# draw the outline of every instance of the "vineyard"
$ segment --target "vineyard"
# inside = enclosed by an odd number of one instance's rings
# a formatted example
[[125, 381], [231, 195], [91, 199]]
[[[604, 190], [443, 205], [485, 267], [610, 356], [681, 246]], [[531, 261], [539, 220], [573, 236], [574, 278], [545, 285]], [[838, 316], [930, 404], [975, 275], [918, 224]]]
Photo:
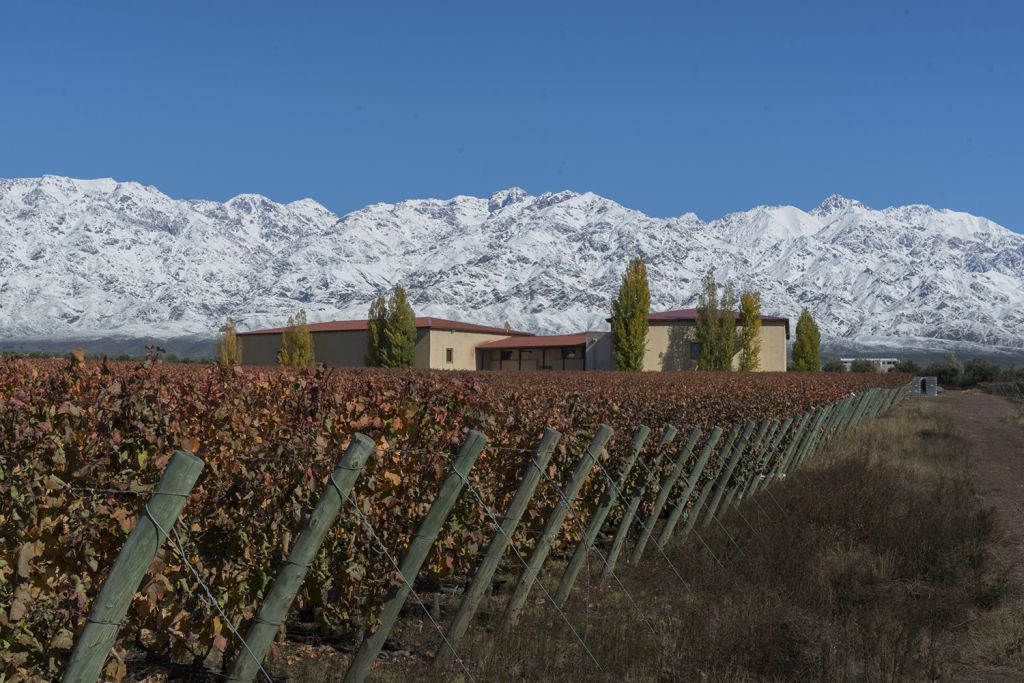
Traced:
[[[588, 520], [613, 491], [620, 499], [637, 498], [637, 519], [693, 508], [692, 492], [709, 489], [733, 445], [737, 457], [725, 480], [731, 496], [749, 491], [759, 476], [777, 472], [798, 445], [850, 422], [855, 397], [875, 396], [875, 412], [893, 401], [908, 378], [902, 375], [709, 373], [467, 373], [411, 371], [246, 369], [147, 363], [0, 359], [0, 523], [4, 530], [0, 560], [0, 681], [59, 677], [110, 568], [176, 450], [194, 453], [204, 462], [203, 473], [189, 495], [177, 525], [182, 553], [161, 549], [130, 605], [104, 677], [118, 679], [128, 674], [127, 652], [140, 648], [197, 670], [223, 671], [240, 651], [229, 624], [243, 632], [255, 619], [278, 571], [357, 432], [375, 443], [351, 492], [356, 507], [343, 506], [310, 565], [289, 613], [330, 633], [372, 634], [381, 622], [381, 609], [402, 579], [382, 545], [397, 554], [418, 541], [417, 529], [451, 476], [456, 455], [479, 433], [487, 438], [464, 482], [474, 494], [458, 496], [415, 578], [416, 586], [464, 585], [495, 535], [494, 515], [507, 511], [547, 429], [561, 434], [542, 473], [554, 486], [539, 486], [507, 544], [528, 556], [559, 505]], [[647, 485], [680, 479], [680, 467], [706, 451], [704, 472], [691, 467], [692, 486], [665, 485], [663, 495], [643, 495]], [[579, 525], [556, 525], [550, 552], [570, 555], [582, 536]], [[565, 495], [582, 458], [600, 434], [606, 434], [573, 499]], [[624, 505], [605, 506], [607, 528], [622, 527]], [[196, 588], [195, 569], [230, 623]], [[637, 444], [637, 428], [647, 426], [652, 437]]]

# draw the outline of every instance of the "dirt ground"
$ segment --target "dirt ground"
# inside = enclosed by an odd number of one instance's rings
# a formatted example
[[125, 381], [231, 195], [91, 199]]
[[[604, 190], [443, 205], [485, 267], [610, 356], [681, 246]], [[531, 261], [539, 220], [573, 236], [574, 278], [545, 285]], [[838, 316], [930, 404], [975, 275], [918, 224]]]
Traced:
[[[914, 397], [912, 403], [927, 404], [934, 413], [959, 427], [971, 450], [972, 472], [978, 493], [985, 503], [994, 508], [1006, 541], [1002, 549], [1008, 556], [1009, 571], [1019, 584], [1024, 585], [1024, 429], [1021, 424], [1024, 405], [977, 391], [950, 391], [938, 397]], [[1024, 673], [1018, 669], [969, 664], [959, 672], [958, 681], [1024, 681]], [[989, 635], [983, 630], [971, 634], [982, 651], [993, 644], [983, 642]], [[1018, 613], [1024, 613], [1024, 599], [1018, 598]]]

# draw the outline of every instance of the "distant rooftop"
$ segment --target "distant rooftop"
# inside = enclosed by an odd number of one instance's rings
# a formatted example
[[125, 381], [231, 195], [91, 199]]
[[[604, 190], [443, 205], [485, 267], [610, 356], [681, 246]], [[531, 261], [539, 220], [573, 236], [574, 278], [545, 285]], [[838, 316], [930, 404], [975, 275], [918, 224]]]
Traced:
[[[433, 317], [416, 317], [416, 329], [430, 329], [442, 331], [450, 331], [505, 335], [523, 337], [532, 337], [533, 333], [457, 321]], [[368, 320], [347, 320], [316, 323], [308, 323], [308, 329], [312, 332], [361, 331], [368, 329]], [[280, 334], [287, 328], [279, 327], [242, 332], [238, 332], [239, 336], [270, 334]]]
[[[694, 308], [687, 308], [649, 313], [648, 320], [652, 322], [683, 321], [695, 321], [698, 316], [698, 309]], [[788, 317], [770, 316], [761, 316], [762, 321], [777, 322], [784, 322], [786, 330], [786, 337], [789, 338], [790, 334], [790, 323]], [[740, 314], [734, 311], [733, 316], [738, 319]]]

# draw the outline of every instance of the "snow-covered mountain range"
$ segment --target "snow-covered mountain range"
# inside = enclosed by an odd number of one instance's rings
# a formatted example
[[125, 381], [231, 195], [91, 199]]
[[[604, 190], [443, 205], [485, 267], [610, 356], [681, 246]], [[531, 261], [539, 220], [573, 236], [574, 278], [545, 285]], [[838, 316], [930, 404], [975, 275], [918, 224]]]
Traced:
[[591, 193], [559, 192], [532, 196], [515, 187], [484, 198], [464, 196], [375, 204], [341, 217], [310, 199], [280, 205], [260, 195], [241, 195], [224, 202], [174, 199], [139, 183], [49, 177], [0, 180], [0, 339], [121, 336], [138, 338], [212, 335], [230, 314], [246, 329], [278, 325], [301, 306], [312, 321], [365, 316], [371, 298], [399, 282], [408, 288], [417, 313], [546, 332], [602, 328], [627, 259], [638, 254], [647, 261], [654, 309], [694, 306], [702, 273], [713, 267], [718, 278], [762, 291], [764, 313], [797, 317], [802, 306], [810, 307], [825, 337], [852, 342], [929, 343], [950, 340], [1024, 349], [1024, 237], [981, 217], [917, 204], [878, 210], [836, 195], [809, 212], [790, 206], [762, 206], [706, 222], [691, 213], [671, 219], [653, 218]]

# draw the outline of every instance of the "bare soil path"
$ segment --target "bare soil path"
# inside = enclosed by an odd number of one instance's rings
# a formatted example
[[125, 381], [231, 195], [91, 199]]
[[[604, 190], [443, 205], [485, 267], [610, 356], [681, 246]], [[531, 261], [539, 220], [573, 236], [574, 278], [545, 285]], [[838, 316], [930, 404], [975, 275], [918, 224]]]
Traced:
[[[937, 417], [948, 420], [959, 427], [970, 448], [972, 473], [978, 493], [986, 505], [993, 508], [1006, 537], [1005, 551], [1011, 574], [1024, 586], [1024, 431], [1019, 422], [1023, 406], [1000, 397], [974, 391], [946, 392], [938, 397], [914, 397], [914, 403], [927, 404]], [[999, 666], [968, 665], [959, 672], [955, 679], [962, 682], [989, 681], [1022, 681], [1024, 676], [1020, 670]], [[1018, 606], [1024, 610], [1024, 601]]]

